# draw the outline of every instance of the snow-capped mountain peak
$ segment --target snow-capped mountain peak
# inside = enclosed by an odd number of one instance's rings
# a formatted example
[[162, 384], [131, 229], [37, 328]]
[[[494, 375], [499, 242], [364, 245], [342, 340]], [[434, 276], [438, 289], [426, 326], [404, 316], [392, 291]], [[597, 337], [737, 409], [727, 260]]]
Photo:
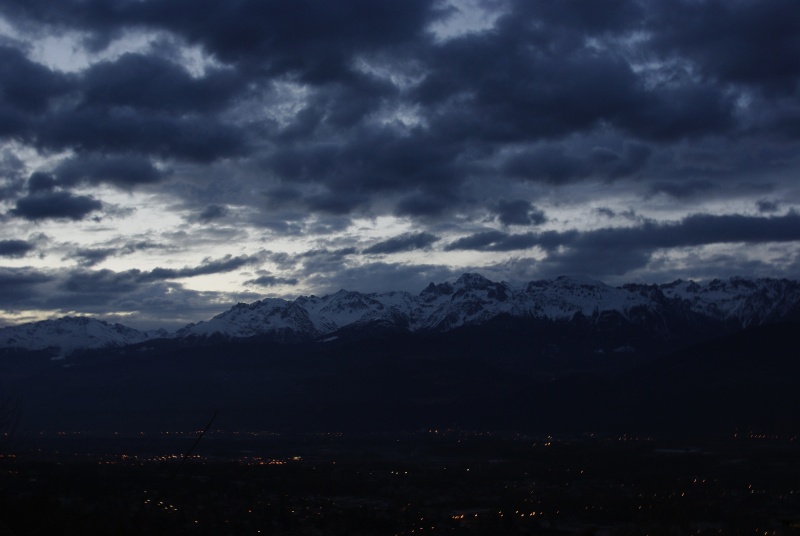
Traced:
[[[119, 347], [144, 341], [151, 337], [148, 334], [117, 323], [113, 324], [92, 318], [67, 316], [56, 320], [47, 320], [8, 327], [0, 330], [0, 348], [19, 348], [27, 350], [43, 350], [50, 349], [58, 352], [55, 357], [63, 357], [79, 349], [90, 348]], [[153, 333], [163, 336], [163, 331]]]
[[[728, 327], [743, 327], [800, 317], [800, 283], [787, 280], [735, 278], [702, 283], [680, 280], [660, 285], [631, 284], [617, 288], [589, 278], [567, 277], [536, 281], [517, 287], [492, 281], [478, 274], [467, 273], [451, 283], [430, 284], [416, 295], [405, 292], [366, 293], [344, 290], [321, 297], [305, 296], [292, 300], [266, 299], [248, 304], [240, 303], [204, 322], [189, 325], [168, 336], [174, 339], [215, 337], [236, 338], [267, 336], [284, 341], [328, 339], [344, 328], [353, 331], [376, 325], [409, 332], [442, 332], [465, 326], [484, 324], [501, 316], [532, 322], [569, 322], [577, 318], [595, 320], [611, 318], [655, 332], [669, 335], [671, 323], [678, 322], [687, 325], [700, 321]], [[166, 336], [163, 331], [146, 333], [93, 319], [68, 317], [0, 329], [0, 347], [35, 349], [58, 348], [61, 356], [76, 349], [120, 346]]]

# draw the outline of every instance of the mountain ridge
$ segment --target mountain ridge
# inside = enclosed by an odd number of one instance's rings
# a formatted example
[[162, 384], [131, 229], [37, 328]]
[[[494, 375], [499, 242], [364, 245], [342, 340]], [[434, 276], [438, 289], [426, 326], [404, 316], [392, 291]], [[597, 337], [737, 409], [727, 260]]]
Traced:
[[679, 280], [664, 284], [630, 284], [614, 287], [593, 279], [562, 276], [548, 280], [537, 280], [518, 286], [492, 281], [476, 273], [465, 273], [454, 282], [431, 283], [418, 294], [399, 291], [371, 293], [343, 290], [322, 297], [302, 296], [292, 300], [268, 298], [247, 304], [240, 303], [206, 321], [188, 325], [172, 333], [160, 329], [146, 332], [88, 317], [68, 317], [0, 328], [0, 349], [47, 350], [62, 358], [82, 349], [115, 348], [160, 339], [201, 341], [213, 337], [233, 340], [254, 337], [269, 337], [280, 342], [335, 340], [342, 331], [354, 333], [380, 327], [408, 333], [441, 333], [468, 326], [477, 326], [505, 317], [535, 322], [583, 322], [598, 330], [628, 325], [667, 339], [695, 326], [713, 326], [717, 329], [738, 329], [800, 317], [800, 282], [784, 279], [733, 277], [726, 280], [716, 279], [703, 283]]

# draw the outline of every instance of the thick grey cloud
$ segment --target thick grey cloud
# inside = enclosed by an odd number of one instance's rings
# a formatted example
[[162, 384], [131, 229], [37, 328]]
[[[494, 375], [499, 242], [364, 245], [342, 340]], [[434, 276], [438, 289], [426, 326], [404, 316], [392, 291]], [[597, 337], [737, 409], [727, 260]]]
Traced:
[[237, 71], [230, 69], [213, 69], [196, 79], [182, 66], [157, 56], [128, 53], [115, 60], [96, 64], [85, 72], [81, 81], [82, 99], [80, 106], [109, 108], [124, 107], [153, 112], [167, 112], [171, 114], [200, 113], [214, 112], [223, 109], [240, 90], [242, 81]]
[[115, 245], [112, 247], [99, 247], [79, 248], [65, 257], [65, 259], [75, 259], [81, 267], [92, 267], [102, 262], [111, 257], [116, 257], [130, 255], [138, 251], [142, 251], [150, 249], [166, 249], [163, 245], [145, 241], [129, 242], [122, 245]]
[[11, 309], [28, 307], [35, 302], [35, 298], [39, 295], [40, 288], [53, 281], [54, 277], [50, 275], [31, 268], [18, 268], [0, 267], [0, 306], [7, 309]]
[[[23, 140], [43, 150], [81, 149], [107, 153], [140, 154], [205, 162], [243, 152], [245, 143], [243, 132], [206, 112], [226, 106], [238, 85], [236, 73], [214, 72], [199, 80], [193, 79], [180, 67], [153, 56], [125, 55], [113, 62], [105, 62], [76, 75], [61, 74], [28, 59], [17, 49], [2, 45], [0, 52], [0, 137]], [[130, 172], [118, 181], [131, 182]], [[145, 168], [147, 163], [138, 163], [139, 168]], [[111, 161], [105, 167], [115, 167]]]
[[270, 287], [286, 285], [293, 286], [298, 284], [298, 278], [287, 278], [270, 275], [262, 275], [254, 279], [246, 281], [247, 284], [263, 287]]
[[212, 0], [179, 0], [167, 3], [150, 1], [102, 3], [67, 0], [56, 7], [40, 1], [29, 2], [11, 0], [4, 3], [3, 11], [12, 17], [32, 20], [55, 27], [73, 27], [89, 33], [96, 47], [101, 48], [126, 27], [146, 27], [171, 32], [191, 42], [200, 44], [224, 62], [248, 66], [254, 64], [272, 74], [299, 70], [307, 79], [324, 81], [336, 78], [351, 52], [365, 48], [376, 50], [389, 46], [406, 43], [420, 36], [429, 20], [436, 16], [435, 3], [427, 0], [412, 0], [400, 3], [375, 3], [362, 0], [349, 0], [332, 5], [321, 0], [309, 0], [289, 4], [278, 1], [243, 0], [233, 8], [229, 4]]
[[54, 190], [58, 184], [55, 178], [52, 174], [41, 172], [35, 172], [28, 178], [27, 185], [28, 193], [35, 194], [41, 192], [50, 192]]
[[455, 240], [445, 247], [450, 250], [507, 251], [538, 246], [551, 251], [563, 246], [581, 247], [595, 251], [613, 251], [621, 248], [644, 249], [667, 248], [741, 242], [748, 243], [800, 241], [800, 214], [792, 212], [784, 216], [764, 217], [737, 215], [717, 215], [697, 214], [674, 223], [659, 223], [648, 221], [641, 225], [630, 227], [604, 228], [582, 232], [574, 231], [513, 234], [493, 230], [480, 232]]
[[46, 111], [52, 99], [62, 95], [71, 89], [72, 85], [69, 77], [53, 71], [46, 67], [31, 61], [19, 50], [13, 47], [0, 45], [0, 106], [0, 117], [6, 120], [0, 123], [0, 136], [12, 134], [23, 134], [30, 117]]
[[663, 193], [678, 199], [687, 199], [702, 195], [709, 190], [713, 189], [716, 185], [712, 181], [706, 180], [690, 180], [686, 181], [680, 182], [657, 181], [650, 184], [650, 191], [655, 194], [658, 193]]
[[[113, 163], [136, 157], [204, 162], [257, 155], [259, 164], [284, 183], [320, 183], [326, 188], [304, 197], [304, 207], [314, 212], [342, 214], [369, 209], [377, 198], [395, 193], [393, 209], [397, 215], [427, 218], [475, 201], [451, 194], [479, 167], [492, 164], [503, 176], [556, 184], [594, 179], [639, 177], [661, 152], [678, 140], [737, 135], [758, 136], [766, 129], [781, 130], [765, 116], [784, 122], [800, 113], [792, 98], [767, 100], [747, 93], [752, 88], [789, 91], [797, 86], [795, 32], [800, 26], [790, 2], [775, 0], [758, 7], [749, 3], [679, 2], [674, 12], [652, 1], [568, 2], [555, 9], [549, 2], [501, 2], [495, 6], [502, 14], [491, 31], [467, 33], [450, 40], [435, 41], [428, 25], [447, 16], [443, 3], [421, 0], [386, 6], [356, 0], [338, 1], [335, 7], [316, 0], [289, 6], [275, 2], [242, 1], [233, 9], [217, 1], [162, 3], [152, 1], [99, 5], [71, 0], [54, 5], [10, 0], [0, 7], [8, 20], [25, 28], [83, 32], [89, 47], [99, 51], [126, 32], [152, 30], [166, 33], [169, 46], [123, 55], [67, 76], [32, 62], [13, 47], [6, 47], [9, 121], [17, 135], [43, 149], [75, 149], [97, 153], [63, 180], [110, 181], [123, 186], [160, 180], [160, 172], [142, 160], [126, 174]], [[280, 127], [271, 119], [252, 120], [238, 105], [268, 106], [278, 83], [289, 80], [305, 92], [303, 103]], [[199, 74], [189, 72], [172, 49], [182, 43], [196, 45], [219, 62]], [[575, 133], [593, 137], [603, 130], [623, 137], [622, 145], [573, 145]], [[686, 184], [662, 182], [649, 189], [678, 197], [710, 195]], [[375, 120], [375, 114], [406, 107], [418, 118], [412, 122]], [[725, 159], [725, 146], [716, 151]]]
[[400, 216], [406, 216], [418, 218], [436, 217], [442, 214], [455, 203], [458, 203], [458, 196], [456, 195], [449, 197], [443, 195], [432, 193], [415, 192], [415, 193], [401, 197], [397, 203], [395, 209], [395, 213]]
[[735, 215], [694, 215], [674, 223], [658, 223], [650, 221], [633, 227], [605, 228], [582, 232], [575, 231], [513, 234], [496, 231], [484, 231], [461, 238], [447, 245], [448, 250], [507, 251], [523, 250], [535, 247], [543, 249], [547, 255], [540, 265], [540, 274], [549, 276], [571, 273], [593, 274], [598, 277], [621, 275], [646, 266], [657, 250], [728, 243], [800, 242], [800, 214], [790, 213], [784, 216], [766, 217]]
[[538, 225], [544, 223], [547, 219], [543, 211], [535, 207], [528, 201], [519, 199], [511, 201], [500, 200], [494, 208], [493, 212], [497, 215], [498, 220], [505, 225]]
[[796, 3], [789, 0], [778, 0], [766, 2], [695, 2], [684, 0], [668, 5], [653, 3], [654, 14], [648, 28], [653, 32], [652, 43], [656, 51], [689, 58], [705, 75], [734, 83], [741, 83], [768, 93], [783, 92], [795, 93], [797, 86], [797, 78], [800, 74], [800, 47], [797, 40], [797, 31], [800, 21]]
[[110, 183], [126, 189], [136, 185], [157, 182], [163, 178], [165, 174], [156, 168], [150, 160], [138, 156], [128, 155], [119, 155], [107, 156], [95, 154], [88, 154], [61, 162], [54, 172], [57, 183], [72, 186], [82, 183], [96, 184], [101, 183]]
[[198, 216], [198, 220], [203, 223], [207, 223], [213, 220], [224, 218], [228, 213], [227, 207], [220, 205], [207, 205], [201, 212]]
[[428, 247], [440, 238], [430, 233], [422, 232], [420, 233], [406, 233], [377, 243], [364, 249], [362, 253], [371, 254], [388, 254], [421, 249]]
[[242, 131], [211, 117], [147, 115], [128, 108], [83, 108], [53, 114], [37, 133], [34, 145], [45, 150], [64, 150], [77, 147], [100, 153], [139, 153], [161, 158], [176, 158], [205, 163], [219, 158], [238, 155], [244, 151], [245, 140]]
[[616, 179], [630, 176], [644, 168], [652, 151], [647, 145], [628, 143], [620, 153], [606, 147], [595, 147], [581, 154], [567, 154], [567, 145], [547, 145], [516, 152], [508, 156], [502, 165], [502, 171], [510, 176], [532, 181], [559, 184], [577, 181], [591, 177], [606, 179]]
[[248, 265], [256, 264], [260, 262], [260, 257], [256, 256], [235, 256], [228, 255], [223, 258], [214, 260], [208, 259], [197, 266], [178, 269], [156, 268], [148, 272], [138, 273], [137, 281], [145, 282], [169, 279], [175, 279], [220, 273], [229, 272]]
[[25, 163], [17, 156], [7, 149], [0, 153], [0, 201], [16, 198], [23, 189], [25, 170]]
[[493, 247], [506, 240], [513, 235], [504, 232], [493, 230], [483, 231], [458, 239], [444, 247], [448, 251], [459, 250], [482, 250]]
[[115, 255], [118, 251], [114, 248], [88, 248], [84, 249], [78, 249], [67, 258], [75, 258], [81, 266], [88, 267], [94, 266], [104, 261], [109, 257]]
[[98, 200], [90, 196], [75, 195], [66, 191], [54, 191], [56, 192], [37, 193], [26, 196], [17, 200], [15, 208], [11, 210], [11, 214], [29, 220], [60, 219], [81, 220], [93, 212], [101, 210], [103, 204]]
[[758, 200], [756, 204], [759, 212], [764, 213], [771, 213], [779, 211], [779, 203], [775, 201], [763, 199], [762, 200]]
[[[355, 288], [421, 284], [468, 269], [469, 251], [499, 253], [492, 274], [519, 273], [527, 255], [529, 275], [582, 271], [598, 277], [657, 269], [656, 258], [711, 244], [795, 242], [797, 155], [800, 149], [800, 13], [794, 0], [735, 1], [677, 0], [669, 5], [655, 0], [502, 0], [477, 3], [493, 26], [461, 33], [446, 17], [454, 11], [447, 1], [263, 0], [83, 1], [3, 0], [0, 15], [13, 31], [0, 42], [0, 193], [3, 217], [20, 236], [4, 236], [7, 258], [30, 239], [32, 225], [72, 224], [95, 215], [127, 214], [108, 185], [130, 193], [130, 199], [148, 198], [192, 224], [181, 234], [142, 228], [160, 224], [104, 217], [104, 232], [112, 227], [118, 238], [75, 238], [71, 257], [80, 265], [27, 288], [56, 288], [59, 304], [80, 303], [97, 310], [112, 303], [128, 311], [151, 305], [155, 311], [205, 310], [199, 301], [220, 299], [220, 293], [194, 293], [174, 282], [179, 278], [250, 269], [249, 285], [333, 289], [337, 285]], [[103, 259], [174, 253], [174, 266], [184, 266], [177, 256], [201, 247], [217, 248], [224, 241], [242, 255], [182, 267], [150, 270], [92, 271]], [[369, 262], [371, 256], [419, 250], [440, 265], [410, 266]], [[385, 231], [386, 240], [365, 243], [360, 225], [377, 227], [396, 218], [414, 232]], [[43, 36], [60, 38], [76, 49], [72, 66], [47, 46]], [[761, 215], [712, 216], [722, 203]], [[726, 264], [763, 274], [769, 265], [730, 261]], [[249, 254], [268, 243], [295, 253]], [[43, 243], [36, 244], [44, 263], [54, 260]], [[260, 272], [258, 259], [273, 263], [276, 272]], [[172, 287], [181, 299], [158, 294]], [[488, 226], [476, 233], [475, 221]]]
[[0, 257], [22, 257], [28, 253], [35, 249], [35, 245], [25, 240], [17, 240], [13, 239], [11, 240], [0, 240]]

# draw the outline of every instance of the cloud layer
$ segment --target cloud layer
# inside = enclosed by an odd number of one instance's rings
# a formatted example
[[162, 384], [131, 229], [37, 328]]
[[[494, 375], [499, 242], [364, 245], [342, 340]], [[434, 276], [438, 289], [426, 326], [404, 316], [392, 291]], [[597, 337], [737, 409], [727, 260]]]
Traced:
[[[217, 0], [59, 1], [5, 0], [0, 9], [0, 215], [7, 233], [0, 242], [0, 264], [9, 283], [20, 283], [3, 298], [7, 321], [28, 311], [81, 311], [148, 318], [179, 291], [186, 297], [180, 318], [196, 318], [218, 304], [272, 293], [327, 292], [341, 287], [421, 289], [428, 280], [477, 269], [502, 280], [579, 273], [606, 280], [725, 276], [735, 270], [779, 277], [794, 276], [798, 263], [800, 102], [800, 12], [793, 1], [600, 0], [591, 2], [424, 0], [393, 2], [305, 0], [298, 2], [243, 0], [234, 5]], [[138, 242], [159, 247], [126, 248]]]

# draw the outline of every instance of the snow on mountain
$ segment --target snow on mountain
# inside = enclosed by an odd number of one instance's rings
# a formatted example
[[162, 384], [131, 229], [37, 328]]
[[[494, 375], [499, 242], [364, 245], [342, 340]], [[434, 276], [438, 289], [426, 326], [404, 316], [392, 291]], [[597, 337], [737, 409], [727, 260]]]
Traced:
[[56, 357], [63, 357], [78, 349], [91, 348], [118, 347], [145, 341], [150, 338], [164, 336], [163, 329], [149, 334], [118, 324], [113, 324], [87, 317], [64, 317], [56, 320], [47, 320], [3, 328], [0, 332], [0, 348], [15, 348], [27, 350], [42, 350], [49, 349], [58, 351]]
[[[560, 322], [568, 322], [577, 316], [594, 322], [619, 321], [669, 335], [672, 320], [679, 319], [687, 325], [699, 321], [742, 327], [778, 321], [792, 315], [800, 318], [800, 283], [786, 280], [734, 278], [701, 283], [680, 280], [662, 285], [627, 285], [616, 288], [588, 278], [562, 277], [531, 282], [521, 287], [491, 281], [479, 274], [464, 274], [454, 282], [432, 283], [417, 295], [405, 292], [365, 293], [344, 290], [323, 297], [305, 296], [293, 300], [267, 299], [248, 304], [241, 303], [207, 321], [189, 325], [168, 336], [176, 339], [210, 337], [241, 338], [265, 335], [284, 341], [310, 340], [333, 337], [339, 330], [381, 327], [411, 332], [443, 332], [462, 326], [482, 324], [501, 316]], [[117, 324], [108, 324], [94, 319], [66, 318], [0, 329], [0, 347], [31, 349], [59, 348], [62, 356], [76, 349], [119, 346], [167, 336], [165, 331], [143, 333]]]
[[655, 328], [666, 332], [666, 316], [690, 313], [716, 321], [737, 323], [744, 326], [778, 320], [800, 306], [800, 283], [782, 280], [732, 278], [726, 281], [715, 280], [704, 284], [680, 281], [663, 285], [632, 285], [613, 287], [592, 279], [561, 276], [552, 280], [533, 281], [521, 288], [513, 288], [505, 282], [494, 282], [478, 274], [465, 274], [452, 283], [431, 284], [418, 295], [401, 292], [363, 294], [345, 290], [323, 297], [300, 297], [293, 301], [267, 300], [248, 305], [240, 304], [205, 323], [187, 327], [177, 333], [178, 337], [218, 334], [230, 337], [290, 333], [316, 338], [332, 334], [341, 329], [370, 325], [383, 325], [412, 332], [445, 331], [462, 326], [482, 324], [501, 315], [556, 321], [568, 321], [578, 314], [592, 319], [611, 312], [634, 324], [660, 322]]
[[617, 311], [627, 317], [630, 310], [636, 307], [654, 305], [652, 301], [646, 297], [621, 288], [615, 288], [598, 281], [586, 278], [574, 278], [562, 276], [552, 280], [530, 282], [525, 290], [525, 298], [526, 313], [532, 317], [560, 320], [572, 318], [578, 312], [587, 317], [605, 311]]
[[715, 279], [703, 285], [690, 281], [677, 281], [660, 287], [665, 296], [682, 300], [694, 311], [719, 320], [736, 320], [743, 326], [755, 325], [768, 321], [778, 320], [798, 307], [800, 300], [800, 286], [797, 282], [786, 280], [734, 278], [726, 280]]

